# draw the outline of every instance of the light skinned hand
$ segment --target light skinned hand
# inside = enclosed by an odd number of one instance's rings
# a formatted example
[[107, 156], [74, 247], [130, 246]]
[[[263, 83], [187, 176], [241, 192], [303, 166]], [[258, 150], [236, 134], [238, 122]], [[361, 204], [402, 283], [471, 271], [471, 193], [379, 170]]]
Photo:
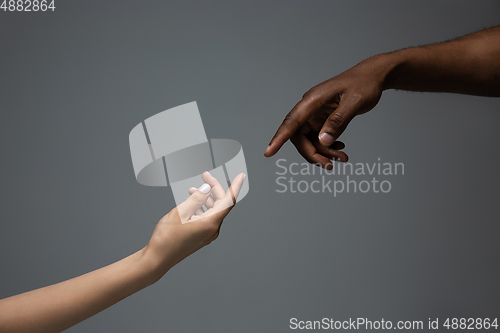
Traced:
[[[192, 188], [188, 190], [191, 195], [188, 199], [179, 205], [162, 218], [158, 223], [148, 244], [145, 249], [145, 256], [160, 266], [159, 274], [163, 275], [166, 270], [201, 248], [209, 244], [218, 237], [223, 220], [235, 204], [245, 178], [245, 174], [240, 174], [234, 178], [230, 188], [225, 192], [217, 179], [207, 172], [203, 172], [202, 178], [205, 183], [198, 188]], [[205, 205], [206, 211], [202, 210]]]
[[[147, 245], [135, 253], [117, 262], [80, 276], [52, 285], [13, 296], [0, 300], [0, 332], [60, 332], [90, 317], [138, 291], [156, 282], [171, 268], [180, 261], [217, 238], [223, 220], [235, 204], [245, 176], [241, 174], [236, 177], [226, 193], [217, 180], [206, 171], [202, 176], [204, 183], [199, 189], [191, 190], [191, 196], [162, 218], [158, 223]], [[200, 210], [205, 205], [206, 211]]]

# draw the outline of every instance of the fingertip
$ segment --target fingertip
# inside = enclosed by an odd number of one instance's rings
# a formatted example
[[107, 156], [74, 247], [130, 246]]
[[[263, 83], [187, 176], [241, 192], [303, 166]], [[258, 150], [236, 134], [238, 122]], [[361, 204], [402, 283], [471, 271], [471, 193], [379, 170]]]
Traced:
[[339, 162], [343, 162], [344, 163], [348, 161], [349, 160], [349, 156], [343, 152], [341, 152], [340, 156], [335, 157], [335, 161]]
[[281, 148], [289, 139], [290, 135], [282, 134], [283, 133], [279, 134], [279, 129], [277, 133], [273, 138], [266, 149], [264, 156], [269, 157], [271, 157], [277, 153]]
[[239, 185], [240, 181], [242, 184], [246, 178], [246, 174], [245, 173], [241, 173], [237, 175], [233, 180], [231, 184], [231, 185], [235, 184], [233, 185]]
[[331, 146], [335, 141], [335, 139], [333, 135], [329, 133], [325, 132], [324, 132], [320, 134], [319, 133], [318, 139], [321, 145], [326, 146]]
[[205, 170], [202, 174], [202, 179], [205, 183], [209, 184], [212, 188], [216, 185], [217, 180], [216, 179], [210, 172], [206, 171]]
[[233, 204], [235, 203], [237, 198], [246, 178], [246, 174], [244, 173], [239, 173], [233, 180], [230, 187], [227, 193], [231, 194]]
[[204, 194], [208, 194], [210, 192], [211, 188], [211, 187], [208, 183], [204, 183], [203, 185], [198, 188], [198, 191]]
[[270, 146], [269, 145], [264, 153], [264, 156], [267, 157], [272, 157], [274, 154], [272, 150], [272, 147]]
[[339, 141], [335, 141], [333, 145], [330, 148], [337, 150], [341, 150], [345, 148], [345, 144], [343, 142]]
[[244, 182], [246, 178], [246, 174], [245, 173], [241, 173], [237, 175], [234, 180], [242, 181], [240, 182], [242, 183]]

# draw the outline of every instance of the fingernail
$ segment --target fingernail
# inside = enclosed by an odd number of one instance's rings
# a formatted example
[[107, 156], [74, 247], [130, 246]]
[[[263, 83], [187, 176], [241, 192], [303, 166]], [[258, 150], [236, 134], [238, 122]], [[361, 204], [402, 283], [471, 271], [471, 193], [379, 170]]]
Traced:
[[270, 146], [268, 146], [265, 151], [264, 154], [267, 154], [270, 148]]
[[325, 145], [329, 146], [334, 143], [335, 139], [334, 138], [331, 134], [327, 133], [322, 133], [319, 135], [319, 139], [322, 144]]
[[208, 171], [204, 171], [209, 175], [210, 175], [212, 174]]
[[243, 182], [246, 178], [246, 174], [243, 174]]
[[207, 194], [210, 190], [211, 188], [209, 184], [205, 183], [197, 189], [199, 190], [199, 191], [205, 194]]

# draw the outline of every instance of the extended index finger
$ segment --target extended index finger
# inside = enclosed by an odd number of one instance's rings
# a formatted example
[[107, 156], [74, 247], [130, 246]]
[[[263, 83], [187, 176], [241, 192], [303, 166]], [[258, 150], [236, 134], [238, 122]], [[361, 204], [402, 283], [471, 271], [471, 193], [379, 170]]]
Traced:
[[299, 103], [297, 103], [291, 111], [287, 115], [278, 129], [268, 146], [264, 154], [266, 157], [270, 157], [277, 153], [284, 143], [288, 141], [297, 130], [308, 118], [311, 115], [315, 108], [314, 102], [310, 100], [306, 100], [302, 99]]

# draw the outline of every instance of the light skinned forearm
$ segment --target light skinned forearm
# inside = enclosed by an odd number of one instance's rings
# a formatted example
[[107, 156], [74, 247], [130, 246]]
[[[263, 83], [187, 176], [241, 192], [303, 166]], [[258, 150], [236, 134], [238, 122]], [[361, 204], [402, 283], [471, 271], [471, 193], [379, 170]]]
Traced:
[[418, 47], [414, 47], [384, 54], [378, 55], [367, 60], [375, 66], [381, 66], [385, 71], [381, 72], [385, 75], [383, 89], [395, 89], [426, 92], [446, 92], [485, 96], [500, 97], [500, 25], [446, 42]]
[[63, 282], [0, 300], [0, 332], [59, 332], [72, 326], [90, 317], [142, 289], [156, 282], [167, 269], [162, 266], [161, 273], [156, 263], [147, 256], [145, 256], [145, 248], [117, 262], [86, 274]]
[[[189, 190], [191, 196], [159, 220], [148, 243], [144, 248], [120, 261], [81, 276], [50, 286], [0, 300], [0, 333], [29, 332], [60, 332], [92, 316], [140, 290], [156, 282], [175, 265], [196, 251], [209, 244], [218, 237], [222, 221], [232, 208], [245, 179], [245, 174], [239, 174], [233, 181], [226, 193], [217, 179], [207, 172], [201, 174], [204, 183], [199, 189]], [[208, 209], [202, 214], [194, 214], [204, 206]], [[215, 198], [208, 201], [213, 190]]]

